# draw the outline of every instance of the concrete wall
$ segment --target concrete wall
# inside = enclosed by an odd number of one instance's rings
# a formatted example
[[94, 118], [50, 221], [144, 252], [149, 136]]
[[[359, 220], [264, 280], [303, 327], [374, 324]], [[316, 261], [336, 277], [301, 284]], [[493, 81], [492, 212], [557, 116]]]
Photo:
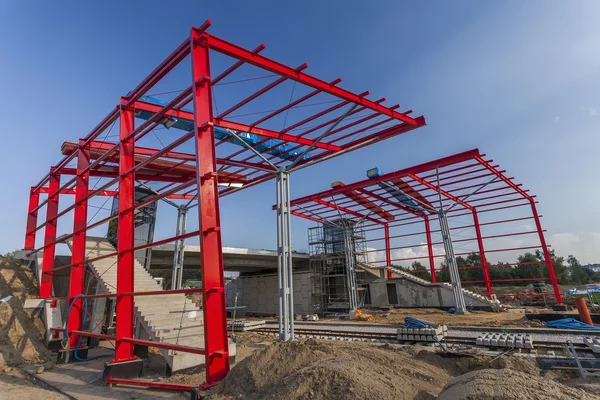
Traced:
[[[423, 284], [408, 279], [400, 278], [396, 278], [388, 280], [377, 280], [369, 285], [371, 301], [370, 307], [382, 307], [389, 306], [419, 308], [417, 307], [448, 308], [454, 307], [455, 305], [452, 289], [448, 286], [441, 284]], [[486, 300], [464, 292], [465, 302], [468, 304], [472, 304], [474, 308], [489, 309], [492, 305]], [[394, 285], [397, 301], [395, 304], [390, 304], [388, 296], [388, 284]]]
[[[235, 293], [238, 292], [238, 306], [246, 306], [246, 308], [237, 310], [236, 315], [244, 316], [247, 313], [266, 314], [270, 314], [274, 315], [278, 314], [278, 287], [276, 274], [268, 274], [264, 275], [241, 276], [231, 281], [227, 282], [226, 287], [227, 306], [233, 308]], [[293, 278], [294, 304], [294, 312], [297, 314], [303, 314], [312, 313], [310, 275], [308, 272], [294, 273]]]

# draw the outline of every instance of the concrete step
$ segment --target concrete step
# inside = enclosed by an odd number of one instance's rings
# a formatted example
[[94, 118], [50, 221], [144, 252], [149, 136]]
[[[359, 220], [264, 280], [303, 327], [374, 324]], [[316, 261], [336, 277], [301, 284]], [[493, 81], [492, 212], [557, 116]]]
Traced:
[[189, 330], [183, 329], [181, 331], [177, 330], [173, 330], [157, 336], [160, 340], [165, 342], [172, 343], [179, 341], [180, 344], [189, 343], [193, 343], [196, 341], [203, 343], [204, 332], [203, 327], [197, 327], [200, 329], [193, 330], [190, 328]]
[[[167, 294], [154, 296], [139, 296], [134, 299], [136, 318], [152, 340], [204, 348], [204, 323], [202, 310], [190, 301], [182, 294]], [[117, 257], [113, 256], [92, 263], [92, 267], [96, 275], [100, 278], [102, 286], [110, 293], [116, 293], [117, 279]], [[198, 365], [204, 362], [204, 357], [181, 352], [174, 354], [176, 352], [161, 349], [161, 353], [174, 371]], [[163, 290], [136, 259], [134, 266], [134, 291], [157, 291]], [[87, 245], [89, 258], [114, 253], [115, 249], [111, 244], [103, 240], [88, 239]], [[187, 317], [187, 312], [196, 311], [196, 317], [192, 319]]]

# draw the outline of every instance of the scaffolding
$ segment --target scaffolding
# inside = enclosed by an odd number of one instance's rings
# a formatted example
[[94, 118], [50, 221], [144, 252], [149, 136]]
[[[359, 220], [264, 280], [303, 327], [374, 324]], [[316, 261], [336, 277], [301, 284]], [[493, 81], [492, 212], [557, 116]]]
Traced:
[[350, 219], [341, 218], [309, 229], [309, 261], [312, 283], [312, 293], [315, 312], [321, 315], [337, 312], [354, 310], [364, 304], [364, 271], [357, 267], [366, 262], [366, 240], [362, 227], [362, 222]]

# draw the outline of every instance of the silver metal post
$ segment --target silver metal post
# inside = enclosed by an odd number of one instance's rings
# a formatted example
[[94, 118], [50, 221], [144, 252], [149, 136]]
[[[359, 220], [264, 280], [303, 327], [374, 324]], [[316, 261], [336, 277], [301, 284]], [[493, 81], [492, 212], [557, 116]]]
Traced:
[[284, 170], [279, 170], [276, 178], [277, 218], [277, 232], [278, 242], [277, 249], [278, 255], [277, 259], [278, 269], [279, 299], [279, 328], [280, 340], [287, 341], [294, 338], [294, 315], [293, 292], [292, 258], [291, 239], [290, 188], [289, 178], [290, 174]]
[[[173, 267], [171, 289], [176, 290], [183, 288], [182, 287], [183, 264], [185, 247], [183, 238], [174, 242], [174, 250]], [[176, 231], [176, 236], [178, 236], [186, 233], [186, 226], [188, 209], [183, 207], [178, 207], [178, 211]]]
[[351, 314], [358, 308], [357, 291], [356, 283], [355, 264], [353, 242], [352, 238], [353, 228], [351, 224], [345, 224], [343, 229], [346, 264], [346, 268], [348, 291], [348, 297], [350, 312]]
[[455, 300], [456, 314], [464, 314], [466, 311], [466, 307], [461, 284], [460, 277], [453, 248], [446, 212], [441, 209], [438, 213], [439, 222], [445, 250], [448, 267]]

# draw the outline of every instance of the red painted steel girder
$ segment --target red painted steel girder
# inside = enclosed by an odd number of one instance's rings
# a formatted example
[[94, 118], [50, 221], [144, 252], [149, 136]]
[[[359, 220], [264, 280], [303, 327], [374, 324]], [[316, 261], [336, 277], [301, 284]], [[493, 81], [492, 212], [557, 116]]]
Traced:
[[204, 32], [201, 39], [211, 49], [238, 59], [261, 68], [306, 85], [353, 103], [359, 104], [385, 115], [389, 116], [412, 125], [419, 125], [415, 119], [394, 111], [392, 111], [388, 108], [372, 101], [324, 81], [275, 61], [250, 51]]
[[447, 166], [473, 159], [480, 154], [478, 149], [474, 149], [468, 151], [450, 156], [397, 171], [385, 174], [376, 178], [370, 178], [354, 183], [345, 185], [339, 188], [335, 188], [325, 191], [302, 197], [291, 201], [291, 205], [307, 203], [316, 199], [328, 198], [336, 194], [341, 194], [346, 191], [372, 186], [378, 183], [391, 180], [395, 178], [407, 176], [407, 175], [421, 173]]
[[[195, 155], [177, 152], [166, 152], [165, 156], [149, 162], [142, 168], [136, 171], [136, 179], [141, 180], [175, 182], [184, 182], [194, 177], [195, 173], [195, 160], [191, 159]], [[91, 159], [97, 159], [105, 155], [115, 144], [107, 142], [92, 142], [85, 148], [89, 149]], [[136, 165], [145, 162], [151, 157], [161, 150], [140, 147], [136, 147], [135, 152], [135, 157]], [[221, 172], [218, 177], [221, 183], [238, 183], [243, 184], [246, 180], [245, 176], [225, 172]], [[96, 168], [96, 176], [118, 177], [118, 167], [103, 166]], [[77, 144], [69, 142], [64, 142], [62, 148], [63, 155], [77, 150]], [[184, 161], [194, 161], [192, 164], [178, 164], [170, 160], [164, 159], [168, 157]], [[108, 161], [118, 162], [118, 153], [108, 157]], [[65, 168], [62, 173], [67, 175], [74, 174], [74, 170]], [[270, 167], [265, 164], [264, 168]]]
[[[220, 118], [215, 118], [213, 121], [215, 125], [226, 129], [232, 129], [238, 131], [250, 133], [260, 136], [309, 146], [315, 143], [313, 140], [301, 138], [296, 136], [258, 127], [237, 122], [227, 120]], [[175, 109], [165, 112], [165, 115], [192, 122], [194, 117], [193, 113], [184, 110]], [[161, 110], [162, 106], [137, 100], [134, 107], [138, 110], [155, 113]], [[340, 146], [324, 143], [317, 143], [315, 147], [329, 150], [338, 151], [342, 150]], [[264, 167], [269, 167], [265, 163]]]
[[[364, 207], [368, 210], [374, 213], [387, 221], [392, 221], [395, 219], [393, 215], [364, 196], [352, 190], [349, 190], [342, 193], [345, 196]], [[332, 187], [339, 187], [344, 185], [341, 181], [337, 181], [332, 183]]]
[[347, 209], [348, 208], [337, 206], [336, 204], [317, 199], [313, 200], [313, 201], [322, 205], [330, 208], [334, 210], [338, 210], [344, 213], [352, 215], [356, 217], [376, 223], [380, 223], [381, 224], [385, 223], [385, 221], [381, 221], [355, 211]]

